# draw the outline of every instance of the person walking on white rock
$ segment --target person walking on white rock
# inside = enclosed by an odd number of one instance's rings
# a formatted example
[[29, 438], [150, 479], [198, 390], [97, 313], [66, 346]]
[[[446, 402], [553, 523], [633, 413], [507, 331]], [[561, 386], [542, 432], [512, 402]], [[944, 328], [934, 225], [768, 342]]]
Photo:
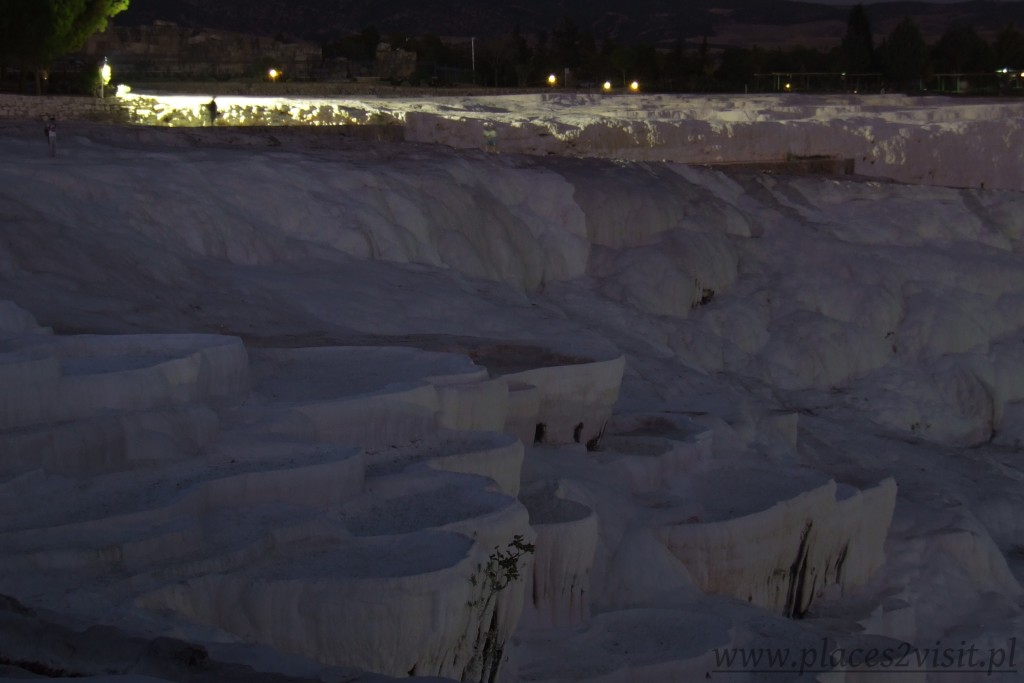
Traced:
[[51, 117], [44, 128], [44, 133], [46, 136], [48, 143], [49, 155], [52, 157], [56, 157], [56, 151], [57, 131], [56, 122], [54, 117]]
[[207, 112], [209, 120], [209, 125], [214, 126], [218, 115], [218, 105], [214, 96], [206, 105]]

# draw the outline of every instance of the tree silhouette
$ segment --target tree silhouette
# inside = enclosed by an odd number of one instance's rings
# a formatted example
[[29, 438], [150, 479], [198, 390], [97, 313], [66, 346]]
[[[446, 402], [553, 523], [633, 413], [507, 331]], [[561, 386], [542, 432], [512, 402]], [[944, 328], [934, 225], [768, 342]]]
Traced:
[[719, 81], [737, 88], [741, 85], [748, 86], [759, 69], [755, 57], [754, 50], [735, 47], [726, 47], [722, 54], [716, 76]]
[[933, 50], [936, 66], [940, 70], [955, 73], [978, 73], [993, 70], [993, 55], [992, 50], [988, 43], [978, 35], [973, 26], [960, 26], [952, 28], [945, 33], [936, 44]]
[[928, 66], [928, 48], [917, 25], [910, 17], [906, 17], [898, 24], [880, 46], [878, 52], [883, 71], [887, 79], [903, 90], [913, 87], [924, 76]]
[[1024, 35], [1011, 24], [1005, 27], [997, 34], [994, 47], [996, 66], [1000, 68], [1010, 68], [1016, 70], [1024, 69]]
[[873, 37], [870, 21], [863, 5], [858, 3], [852, 8], [848, 17], [847, 28], [841, 46], [842, 61], [844, 70], [853, 73], [864, 73], [872, 71], [876, 68]]
[[36, 75], [37, 92], [41, 92], [41, 71], [49, 68], [56, 58], [80, 49], [90, 36], [105, 29], [110, 18], [128, 8], [129, 0], [0, 0], [0, 30], [2, 41], [0, 45], [6, 63], [9, 58], [21, 65], [23, 74], [26, 70], [34, 70]]
[[602, 50], [602, 55], [610, 66], [617, 74], [621, 76], [621, 83], [624, 87], [628, 81], [629, 75], [635, 73], [636, 69], [638, 54], [636, 49], [632, 46], [627, 45], [615, 46], [609, 39]]

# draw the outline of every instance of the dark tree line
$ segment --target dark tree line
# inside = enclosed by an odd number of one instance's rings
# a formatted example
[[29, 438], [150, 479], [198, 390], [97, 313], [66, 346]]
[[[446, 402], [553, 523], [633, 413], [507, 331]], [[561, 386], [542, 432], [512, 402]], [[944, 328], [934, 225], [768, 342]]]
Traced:
[[985, 41], [971, 25], [951, 27], [936, 43], [928, 45], [914, 19], [906, 17], [876, 44], [868, 13], [862, 4], [851, 8], [842, 42], [828, 50], [797, 46], [785, 49], [765, 49], [757, 47], [729, 47], [713, 53], [706, 37], [694, 48], [681, 38], [671, 47], [623, 43], [604, 37], [599, 39], [567, 18], [551, 31], [524, 37], [517, 28], [501, 38], [475, 39], [472, 55], [469, 43], [452, 45], [433, 37], [383, 36], [371, 29], [325, 44], [325, 55], [371, 60], [379, 39], [416, 52], [420, 69], [413, 81], [425, 83], [439, 80], [437, 76], [458, 72], [463, 82], [474, 65], [477, 84], [500, 87], [536, 87], [544, 85], [549, 74], [554, 74], [560, 84], [588, 86], [610, 80], [618, 88], [635, 79], [647, 90], [680, 91], [737, 91], [754, 84], [756, 75], [774, 73], [819, 73], [878, 74], [878, 80], [894, 89], [913, 90], [935, 73], [994, 73], [996, 69], [1007, 67], [1019, 74], [1024, 67], [1024, 35], [1011, 25], [1003, 28], [992, 43]]
[[42, 77], [57, 58], [79, 50], [90, 36], [105, 29], [109, 19], [128, 8], [129, 0], [0, 0], [0, 77], [6, 76], [8, 68], [18, 68], [22, 78], [31, 73], [35, 75], [37, 92], [42, 90]]

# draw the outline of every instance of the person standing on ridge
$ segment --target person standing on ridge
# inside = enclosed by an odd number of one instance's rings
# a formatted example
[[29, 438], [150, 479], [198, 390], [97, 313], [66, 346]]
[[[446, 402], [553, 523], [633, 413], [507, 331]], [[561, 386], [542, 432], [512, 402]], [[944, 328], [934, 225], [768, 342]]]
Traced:
[[55, 118], [51, 116], [44, 128], [44, 133], [48, 141], [49, 155], [52, 157], [56, 157], [56, 141], [57, 131]]
[[215, 122], [218, 115], [218, 106], [214, 96], [206, 105], [206, 107], [209, 119], [209, 123], [211, 126], [215, 125]]
[[483, 134], [485, 142], [485, 148], [487, 152], [497, 152], [497, 130], [495, 130], [491, 122], [484, 123], [484, 129]]

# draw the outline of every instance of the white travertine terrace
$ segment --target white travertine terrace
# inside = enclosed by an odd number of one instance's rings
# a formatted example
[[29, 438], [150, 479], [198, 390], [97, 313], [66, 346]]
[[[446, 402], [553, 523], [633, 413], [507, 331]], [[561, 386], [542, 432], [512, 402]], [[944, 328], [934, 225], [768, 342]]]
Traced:
[[[0, 125], [0, 655], [20, 653], [39, 670], [183, 680], [199, 674], [246, 683], [266, 673], [304, 681], [440, 675], [467, 681], [682, 681], [744, 675], [720, 670], [716, 648], [961, 644], [1000, 648], [1020, 632], [1024, 503], [1016, 454], [1024, 437], [1024, 231], [1018, 103], [899, 98], [564, 98], [538, 97], [350, 103], [353, 118], [386, 113], [417, 143], [354, 141], [342, 129], [130, 128], [67, 122], [58, 159], [44, 155], [35, 123]], [[723, 170], [682, 163], [776, 162], [790, 155], [852, 156], [858, 176], [791, 174], [774, 166]], [[878, 671], [825, 666], [819, 678], [881, 678]], [[496, 154], [475, 148], [487, 120], [499, 131]], [[306, 117], [305, 102], [280, 115]]]
[[[655, 532], [686, 568], [693, 580], [706, 591], [731, 596], [789, 616], [806, 614], [814, 601], [835, 585], [843, 593], [864, 585], [884, 562], [884, 538], [877, 530], [889, 528], [896, 499], [896, 484], [891, 478], [866, 491], [854, 491], [830, 481], [813, 484], [813, 478], [792, 478], [796, 481], [778, 481], [778, 475], [770, 471], [712, 470], [687, 477], [685, 484], [689, 499], [700, 501], [703, 507], [693, 522], [664, 526]], [[707, 493], [718, 489], [715, 484], [724, 480], [746, 493], [746, 500], [729, 503], [726, 510], [722, 500], [706, 500]]]
[[[95, 599], [108, 602], [107, 618], [148, 624], [159, 633], [183, 619], [201, 640], [236, 637], [319, 662], [390, 675], [426, 674], [485, 681], [501, 669], [505, 649], [524, 609], [523, 627], [567, 627], [591, 619], [591, 575], [601, 534], [598, 513], [550, 487], [533, 485], [518, 503], [524, 443], [513, 434], [452, 428], [504, 426], [510, 395], [534, 387], [538, 398], [514, 417], [538, 423], [543, 443], [597, 443], [609, 419], [623, 369], [622, 359], [522, 370], [497, 378], [465, 356], [394, 347], [324, 347], [246, 350], [238, 339], [211, 335], [55, 336], [26, 324], [24, 311], [6, 305], [4, 352], [51, 362], [19, 367], [20, 387], [47, 387], [46, 401], [8, 408], [8, 427], [30, 427], [29, 434], [6, 430], [4, 468], [20, 485], [7, 489], [0, 570], [16, 586], [29, 581], [30, 569], [60, 575], [50, 588], [76, 597], [44, 596], [43, 604], [84, 618]], [[780, 557], [793, 550], [776, 535], [799, 533], [796, 517], [810, 519], [856, 560], [856, 572], [808, 538], [804, 571], [844, 586], [861, 584], [881, 563], [881, 534], [866, 538], [860, 525], [845, 529], [835, 516], [887, 529], [891, 496], [870, 515], [841, 501], [842, 511], [811, 505], [778, 519], [774, 509], [726, 523], [756, 534], [771, 526], [770, 545]], [[647, 437], [617, 437], [593, 465], [623, 482], [626, 496], [683, 476], [695, 487], [702, 479], [690, 471], [708, 456], [708, 439], [698, 436], [693, 445]], [[690, 523], [657, 531], [700, 587], [730, 595], [763, 584], [756, 570], [728, 563], [722, 551], [750, 542], [733, 534], [714, 545], [697, 539], [709, 525]], [[522, 347], [477, 351], [494, 368], [514, 369], [530, 359], [559, 357]], [[820, 588], [812, 584], [787, 607], [776, 596], [756, 596], [762, 606], [804, 612]], [[36, 486], [62, 497], [62, 506], [11, 516], [37, 494]], [[200, 456], [174, 451], [183, 424]], [[49, 470], [84, 477], [78, 486], [36, 474]], [[101, 585], [68, 573], [85, 571], [109, 573]], [[119, 414], [97, 441], [95, 421]], [[122, 447], [119, 458], [103, 447], [111, 439]], [[731, 576], [731, 584], [707, 579], [708, 573]], [[61, 434], [40, 450], [43, 433]], [[155, 457], [153, 432], [165, 440]], [[513, 571], [501, 562], [514, 554]], [[504, 400], [486, 398], [503, 390]]]
[[[462, 355], [393, 347], [260, 348], [249, 354], [238, 338], [201, 335], [55, 336], [35, 326], [25, 311], [7, 303], [3, 310], [6, 397], [3, 472], [11, 479], [4, 487], [1, 572], [16, 586], [34, 571], [59, 574], [85, 570], [109, 574], [102, 584], [66, 573], [56, 583], [75, 598], [43, 597], [43, 604], [85, 617], [93, 600], [106, 600], [115, 619], [150, 621], [158, 633], [180, 620], [207, 628], [205, 638], [237, 637], [321, 663], [398, 676], [409, 672], [487, 681], [499, 670], [524, 602], [524, 577], [531, 576], [533, 532], [526, 509], [517, 502], [524, 447], [518, 437], [501, 434], [510, 384]], [[573, 400], [573, 416], [602, 429], [616, 396], [618, 380], [605, 364], [578, 360], [567, 368], [570, 383], [581, 384], [590, 366], [599, 392]], [[557, 404], [536, 402], [524, 420], [558, 422]], [[38, 488], [61, 498], [61, 505], [25, 512]], [[548, 385], [559, 386], [557, 366], [542, 375]], [[499, 562], [506, 552], [518, 554], [512, 570]], [[185, 441], [202, 455], [175, 449]]]
[[593, 511], [584, 505], [558, 497], [551, 491], [539, 491], [522, 499], [530, 514], [531, 525], [536, 533], [536, 548], [533, 569], [528, 579], [525, 623], [534, 627], [568, 626], [583, 623], [590, 618], [590, 573], [598, 540], [598, 520]]
[[[935, 96], [913, 97], [896, 94], [869, 94], [814, 96], [800, 94], [702, 95], [596, 94], [558, 91], [544, 94], [452, 98], [440, 104], [428, 100], [379, 97], [310, 99], [306, 100], [237, 96], [219, 97], [220, 113], [226, 125], [275, 125], [336, 126], [386, 122], [404, 129], [405, 140], [479, 149], [484, 147], [484, 129], [496, 134], [492, 150], [517, 153], [708, 164], [772, 162], [796, 158], [850, 159], [857, 174], [919, 184], [1006, 189], [1024, 189], [1019, 150], [1024, 146], [1023, 104], [1005, 99], [964, 99]], [[120, 102], [133, 122], [150, 125], [203, 126], [207, 97], [158, 93], [124, 93]]]

